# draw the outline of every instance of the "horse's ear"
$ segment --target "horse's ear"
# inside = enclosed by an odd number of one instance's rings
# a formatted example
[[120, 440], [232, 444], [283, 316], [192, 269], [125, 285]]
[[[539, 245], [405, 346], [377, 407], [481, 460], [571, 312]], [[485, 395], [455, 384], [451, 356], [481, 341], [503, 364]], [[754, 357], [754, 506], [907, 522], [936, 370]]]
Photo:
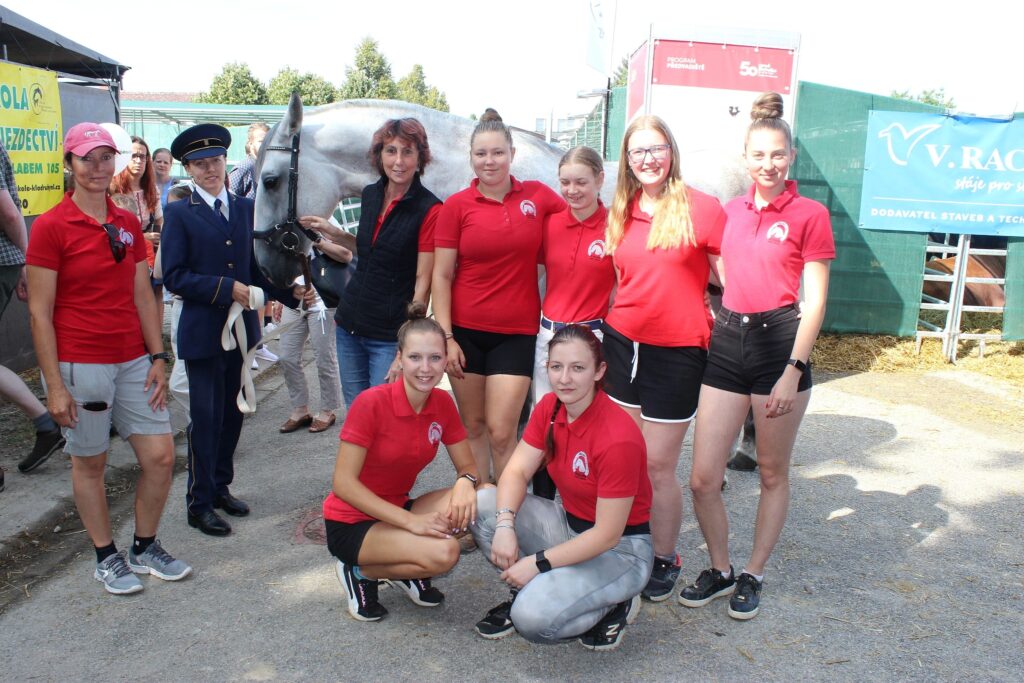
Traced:
[[293, 91], [290, 98], [286, 115], [282, 121], [282, 127], [287, 136], [291, 137], [301, 129], [303, 112], [303, 109], [300, 95], [298, 91]]

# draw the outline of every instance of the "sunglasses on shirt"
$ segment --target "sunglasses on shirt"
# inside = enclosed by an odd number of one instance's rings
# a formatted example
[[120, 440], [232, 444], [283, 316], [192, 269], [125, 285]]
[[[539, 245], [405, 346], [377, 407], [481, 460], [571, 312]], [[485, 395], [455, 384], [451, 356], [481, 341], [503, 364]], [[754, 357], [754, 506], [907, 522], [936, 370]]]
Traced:
[[120, 263], [125, 257], [127, 253], [127, 247], [120, 238], [119, 229], [115, 226], [105, 222], [102, 227], [107, 234], [111, 250], [115, 263]]

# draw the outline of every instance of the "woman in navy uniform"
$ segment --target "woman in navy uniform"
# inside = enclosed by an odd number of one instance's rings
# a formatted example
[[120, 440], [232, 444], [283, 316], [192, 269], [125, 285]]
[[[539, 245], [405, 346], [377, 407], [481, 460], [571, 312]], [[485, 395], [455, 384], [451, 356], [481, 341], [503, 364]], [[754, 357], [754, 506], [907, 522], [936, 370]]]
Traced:
[[[260, 339], [257, 312], [250, 309], [250, 286], [263, 288], [270, 297], [294, 308], [299, 305], [292, 291], [273, 288], [259, 272], [252, 249], [254, 201], [230, 194], [225, 186], [226, 152], [231, 140], [228, 130], [216, 124], [201, 124], [183, 131], [171, 145], [172, 157], [180, 160], [197, 187], [187, 200], [167, 205], [161, 250], [165, 286], [184, 300], [178, 331], [178, 355], [185, 363], [189, 381], [191, 422], [188, 427], [188, 486], [186, 498], [189, 525], [213, 536], [229, 535], [232, 527], [214, 511], [215, 507], [235, 517], [249, 514], [249, 505], [231, 495], [229, 487], [233, 479], [233, 457], [241, 429], [243, 417], [235, 402], [240, 386], [242, 355], [238, 350], [224, 351], [220, 338], [233, 302], [241, 304], [248, 342], [255, 344]], [[301, 297], [303, 290], [295, 289], [295, 295]]]

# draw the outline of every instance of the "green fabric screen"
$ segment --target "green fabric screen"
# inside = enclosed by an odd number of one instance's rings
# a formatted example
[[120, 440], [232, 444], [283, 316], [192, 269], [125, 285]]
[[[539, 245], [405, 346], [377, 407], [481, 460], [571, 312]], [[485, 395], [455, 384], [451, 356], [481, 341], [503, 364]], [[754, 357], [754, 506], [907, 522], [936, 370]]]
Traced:
[[822, 203], [830, 209], [837, 252], [831, 271], [828, 305], [823, 330], [832, 332], [886, 334], [910, 336], [915, 335], [923, 281], [926, 235], [911, 233], [861, 230], [858, 226], [868, 114], [873, 109], [897, 111], [933, 111], [937, 108], [911, 101], [900, 100], [801, 81], [798, 91], [795, 133], [798, 153], [793, 175], [799, 182], [801, 193]]
[[1008, 340], [1024, 340], [1024, 238], [1010, 238], [1007, 255], [1005, 292], [1006, 300], [1003, 319], [1003, 339]]

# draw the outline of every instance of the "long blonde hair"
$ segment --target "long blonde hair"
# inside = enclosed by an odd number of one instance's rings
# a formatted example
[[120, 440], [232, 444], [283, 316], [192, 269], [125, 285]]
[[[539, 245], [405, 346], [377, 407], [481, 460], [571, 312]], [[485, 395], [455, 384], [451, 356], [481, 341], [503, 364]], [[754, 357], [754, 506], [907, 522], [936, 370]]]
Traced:
[[634, 133], [641, 130], [652, 130], [661, 134], [670, 145], [671, 161], [668, 177], [655, 206], [652, 224], [646, 246], [647, 250], [676, 248], [684, 243], [691, 246], [697, 246], [689, 208], [688, 190], [681, 176], [679, 165], [680, 158], [678, 146], [668, 126], [660, 117], [649, 115], [639, 117], [630, 124], [623, 137], [615, 196], [608, 217], [606, 231], [606, 252], [612, 254], [622, 241], [629, 216], [629, 206], [641, 186], [630, 166], [627, 155], [629, 140]]

